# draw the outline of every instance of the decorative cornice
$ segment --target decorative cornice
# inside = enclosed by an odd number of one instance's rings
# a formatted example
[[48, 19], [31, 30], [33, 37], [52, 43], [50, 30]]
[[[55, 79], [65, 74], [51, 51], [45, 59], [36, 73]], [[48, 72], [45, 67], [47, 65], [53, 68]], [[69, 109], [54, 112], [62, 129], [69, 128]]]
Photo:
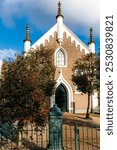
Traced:
[[[71, 37], [70, 43], [71, 41], [71, 44], [74, 40], [77, 48], [77, 45], [80, 45], [80, 50], [81, 52], [83, 48], [85, 50], [85, 54], [90, 52], [90, 51], [89, 47], [78, 38], [65, 24], [62, 24], [63, 33], [66, 32], [66, 38]], [[54, 38], [54, 32], [58, 33], [57, 32], [58, 28], [58, 24], [57, 23], [48, 31], [40, 38], [30, 47], [34, 48], [38, 46], [40, 46], [41, 43], [43, 43], [45, 47], [45, 40], [49, 40], [47, 41], [50, 42], [50, 39], [49, 38], [51, 34]]]

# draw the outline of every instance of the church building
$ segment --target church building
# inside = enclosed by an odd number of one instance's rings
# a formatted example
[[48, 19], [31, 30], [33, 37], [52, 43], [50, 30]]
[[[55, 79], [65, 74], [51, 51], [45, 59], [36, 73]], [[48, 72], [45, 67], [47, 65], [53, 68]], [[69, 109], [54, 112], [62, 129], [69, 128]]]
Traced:
[[[24, 41], [24, 52], [27, 53], [30, 51], [30, 48], [34, 48], [34, 49], [38, 46], [42, 45], [48, 48], [50, 48], [54, 49], [54, 64], [56, 67], [55, 77], [56, 83], [55, 91], [54, 95], [51, 96], [50, 103], [50, 107], [52, 107], [55, 103], [59, 107], [60, 107], [63, 112], [69, 112], [82, 113], [86, 113], [88, 100], [88, 95], [84, 94], [77, 90], [76, 86], [73, 83], [71, 79], [72, 73], [73, 75], [72, 69], [75, 62], [81, 55], [91, 52], [95, 53], [95, 42], [93, 41], [92, 28], [90, 30], [90, 36], [88, 46], [81, 41], [64, 23], [64, 17], [62, 13], [61, 4], [59, 1], [58, 6], [58, 10], [56, 18], [56, 24], [49, 30], [40, 38], [33, 44], [31, 46], [31, 41], [29, 35], [29, 29], [27, 25], [26, 28], [26, 37]], [[96, 92], [91, 98], [91, 103], [90, 110], [93, 109], [98, 106], [98, 102]]]

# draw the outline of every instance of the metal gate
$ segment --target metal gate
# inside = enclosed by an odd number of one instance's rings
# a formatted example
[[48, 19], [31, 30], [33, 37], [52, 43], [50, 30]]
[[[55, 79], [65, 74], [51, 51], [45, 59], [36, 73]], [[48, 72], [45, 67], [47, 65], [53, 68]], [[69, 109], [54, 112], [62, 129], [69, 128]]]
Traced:
[[[31, 124], [21, 130], [18, 131], [19, 135], [18, 134], [14, 136], [14, 134], [6, 137], [1, 135], [0, 140], [0, 150], [46, 150], [48, 146], [49, 142], [49, 127], [47, 124], [46, 127], [35, 127], [35, 126]], [[71, 125], [65, 124], [63, 124], [62, 127], [62, 138], [63, 146], [64, 150], [99, 150], [100, 148], [100, 131], [99, 129], [85, 126], [78, 126], [78, 124]], [[56, 150], [56, 147], [55, 148]]]
[[21, 129], [17, 129], [17, 127], [12, 124], [8, 124], [2, 125], [0, 127], [0, 150], [99, 150], [100, 148], [100, 140], [99, 142], [100, 136], [100, 130], [92, 127], [84, 126], [83, 126], [77, 122], [70, 123], [70, 121], [68, 120], [63, 122], [62, 113], [60, 109], [55, 105], [50, 109], [49, 116], [49, 123], [44, 127], [40, 127], [33, 124], [29, 124]]

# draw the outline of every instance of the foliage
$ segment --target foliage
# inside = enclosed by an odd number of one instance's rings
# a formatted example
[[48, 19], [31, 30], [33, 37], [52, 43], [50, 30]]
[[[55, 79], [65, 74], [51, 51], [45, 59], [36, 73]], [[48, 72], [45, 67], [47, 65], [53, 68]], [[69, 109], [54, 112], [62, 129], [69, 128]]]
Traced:
[[93, 53], [89, 53], [85, 55], [82, 55], [75, 63], [73, 69], [74, 74], [72, 75], [72, 79], [73, 83], [77, 86], [77, 89], [81, 91], [83, 93], [87, 93], [88, 95], [88, 101], [87, 112], [86, 117], [89, 117], [89, 111], [90, 99], [90, 95], [93, 94], [94, 90], [99, 90], [100, 84], [100, 61], [99, 56], [97, 56]]
[[49, 97], [52, 95], [54, 88], [55, 83], [54, 78], [55, 70], [52, 58], [53, 52], [50, 48], [49, 50], [44, 47], [40, 47], [42, 48], [33, 49], [27, 54], [24, 56], [17, 56], [16, 60], [12, 62], [5, 62], [3, 66], [1, 79], [0, 82], [0, 114], [1, 114], [0, 118], [0, 122], [7, 122], [9, 121], [14, 122], [18, 120], [23, 123], [28, 121], [35, 122], [40, 125], [45, 123], [44, 122], [47, 120], [47, 116], [49, 108]]
[[5, 123], [4, 124], [0, 124], [0, 138], [6, 140], [4, 139], [9, 139], [13, 141], [15, 140], [16, 141], [18, 133], [17, 126], [16, 128], [13, 124]]

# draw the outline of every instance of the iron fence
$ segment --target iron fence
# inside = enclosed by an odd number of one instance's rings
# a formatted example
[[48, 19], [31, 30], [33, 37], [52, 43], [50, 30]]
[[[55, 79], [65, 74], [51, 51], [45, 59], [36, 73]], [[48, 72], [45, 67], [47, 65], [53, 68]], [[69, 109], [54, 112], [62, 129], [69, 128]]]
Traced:
[[[3, 135], [0, 135], [0, 150], [46, 150], [48, 146], [49, 142], [49, 128], [48, 124], [46, 127], [36, 127], [33, 125], [27, 125], [29, 126], [25, 127], [17, 132], [17, 136], [13, 136], [7, 137]], [[75, 123], [76, 124], [66, 124], [64, 123], [62, 127], [62, 138], [63, 146], [64, 150], [99, 150], [100, 148], [100, 129], [87, 126], [82, 126]], [[13, 134], [12, 132], [11, 134]]]
[[100, 130], [99, 128], [95, 128], [87, 126], [79, 126], [76, 124], [74, 125], [64, 125], [63, 134], [63, 140], [64, 150], [100, 150]]

